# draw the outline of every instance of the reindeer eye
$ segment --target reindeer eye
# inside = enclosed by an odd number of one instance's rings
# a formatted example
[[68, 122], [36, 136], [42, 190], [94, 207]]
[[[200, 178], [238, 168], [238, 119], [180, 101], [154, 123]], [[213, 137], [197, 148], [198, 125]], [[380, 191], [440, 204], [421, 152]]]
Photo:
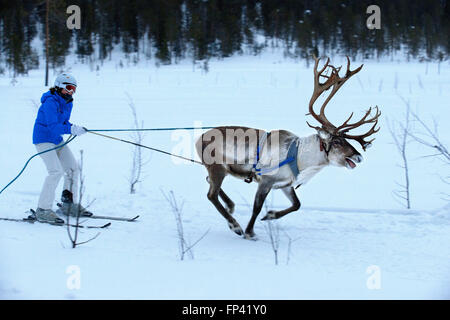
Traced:
[[342, 141], [340, 140], [333, 140], [333, 144], [336, 145], [342, 146], [340, 145], [342, 145]]

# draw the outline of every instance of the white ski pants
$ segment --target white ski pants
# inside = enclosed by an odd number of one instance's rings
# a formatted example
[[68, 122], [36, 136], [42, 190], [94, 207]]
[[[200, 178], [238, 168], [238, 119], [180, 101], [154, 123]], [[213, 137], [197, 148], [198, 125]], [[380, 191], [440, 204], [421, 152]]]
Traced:
[[[77, 203], [78, 193], [79, 168], [77, 162], [72, 153], [66, 144], [64, 147], [44, 153], [40, 155], [44, 162], [48, 172], [48, 175], [45, 180], [43, 185], [38, 204], [38, 207], [44, 209], [51, 209], [55, 198], [55, 192], [61, 178], [64, 174], [64, 185], [63, 190], [68, 190], [72, 192], [74, 202]], [[57, 145], [50, 143], [41, 143], [35, 145], [38, 152], [40, 152], [57, 147]], [[60, 145], [64, 143], [63, 140]]]

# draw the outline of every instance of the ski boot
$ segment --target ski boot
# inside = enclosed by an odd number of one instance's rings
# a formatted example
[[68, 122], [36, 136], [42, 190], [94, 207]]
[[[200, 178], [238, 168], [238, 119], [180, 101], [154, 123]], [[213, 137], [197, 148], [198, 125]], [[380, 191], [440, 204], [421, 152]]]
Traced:
[[92, 213], [87, 210], [80, 204], [75, 204], [73, 201], [73, 194], [69, 190], [65, 190], [62, 192], [61, 201], [63, 203], [58, 203], [58, 208], [56, 212], [63, 215], [67, 216], [78, 217], [89, 217], [93, 215]]
[[35, 217], [37, 221], [42, 222], [53, 224], [63, 224], [66, 222], [65, 221], [57, 216], [55, 212], [51, 209], [47, 209], [37, 208], [37, 209], [34, 214]]

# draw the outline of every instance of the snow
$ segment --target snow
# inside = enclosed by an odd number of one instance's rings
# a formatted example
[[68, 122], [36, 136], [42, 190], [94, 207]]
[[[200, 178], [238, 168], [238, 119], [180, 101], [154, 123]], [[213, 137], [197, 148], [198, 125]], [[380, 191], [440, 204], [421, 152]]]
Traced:
[[[363, 71], [347, 82], [330, 103], [326, 115], [336, 123], [344, 121], [352, 111], [359, 117], [370, 106], [378, 105], [382, 111], [381, 128], [371, 148], [363, 154], [365, 160], [353, 170], [332, 167], [326, 168], [297, 191], [303, 208], [273, 223], [281, 230], [277, 266], [264, 222], [257, 220], [255, 227], [258, 241], [244, 240], [230, 231], [226, 222], [207, 199], [206, 170], [201, 166], [144, 149], [143, 154], [149, 162], [137, 193], [130, 196], [128, 182], [133, 146], [90, 134], [76, 138], [69, 146], [78, 158], [80, 150], [84, 150], [85, 204], [95, 200], [89, 208], [99, 215], [128, 216], [140, 215], [139, 220], [131, 223], [115, 221], [94, 240], [74, 249], [70, 245], [66, 227], [0, 221], [0, 297], [6, 299], [449, 299], [450, 295], [450, 208], [445, 196], [450, 191], [440, 178], [448, 175], [448, 168], [436, 158], [423, 158], [433, 152], [415, 143], [408, 144], [411, 172], [412, 210], [405, 210], [391, 193], [403, 179], [400, 160], [387, 127], [387, 121], [403, 119], [405, 105], [402, 98], [409, 100], [412, 109], [429, 125], [436, 118], [441, 139], [448, 146], [449, 128], [450, 68], [445, 64], [437, 74], [437, 64], [412, 62], [367, 60], [353, 62], [353, 68], [364, 62]], [[71, 122], [91, 129], [128, 128], [134, 126], [129, 104], [131, 97], [140, 119], [146, 128], [239, 125], [271, 130], [283, 128], [304, 137], [314, 132], [306, 124], [307, 105], [312, 91], [312, 65], [282, 59], [282, 54], [268, 53], [258, 57], [240, 56], [218, 61], [210, 61], [208, 74], [187, 61], [174, 65], [156, 67], [152, 61], [120, 67], [117, 59], [98, 67], [69, 62], [68, 67], [79, 81]], [[44, 70], [40, 69], [18, 79], [14, 85], [8, 77], [0, 77], [0, 142], [2, 149], [0, 160], [0, 188], [6, 185], [22, 168], [26, 160], [36, 152], [31, 142], [32, 129], [43, 86]], [[0, 217], [22, 218], [28, 208], [35, 208], [46, 172], [42, 161], [38, 158], [32, 160], [22, 176], [0, 195]], [[194, 140], [202, 131], [147, 132], [143, 144], [191, 158], [195, 157]], [[222, 188], [237, 204], [235, 217], [244, 229], [250, 217], [255, 187], [228, 176]], [[188, 242], [193, 243], [206, 232], [206, 236], [193, 249], [194, 258], [180, 260], [175, 218], [162, 193], [172, 191], [180, 202], [184, 200], [183, 223]], [[288, 201], [280, 191], [274, 191], [267, 199], [268, 209], [288, 207]], [[87, 240], [97, 234], [98, 230], [81, 230], [80, 240]], [[123, 139], [131, 139], [130, 133], [105, 133]], [[79, 287], [70, 285], [74, 274], [79, 274]], [[345, 62], [343, 57], [333, 57], [335, 66]], [[100, 219], [85, 223], [100, 224]]]

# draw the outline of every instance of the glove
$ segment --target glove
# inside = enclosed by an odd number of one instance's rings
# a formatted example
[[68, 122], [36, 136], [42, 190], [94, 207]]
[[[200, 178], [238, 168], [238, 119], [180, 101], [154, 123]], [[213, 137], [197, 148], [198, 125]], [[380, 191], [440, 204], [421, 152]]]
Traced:
[[79, 136], [86, 133], [87, 131], [87, 129], [81, 126], [77, 126], [79, 125], [72, 124], [71, 129], [71, 134], [74, 135]]

